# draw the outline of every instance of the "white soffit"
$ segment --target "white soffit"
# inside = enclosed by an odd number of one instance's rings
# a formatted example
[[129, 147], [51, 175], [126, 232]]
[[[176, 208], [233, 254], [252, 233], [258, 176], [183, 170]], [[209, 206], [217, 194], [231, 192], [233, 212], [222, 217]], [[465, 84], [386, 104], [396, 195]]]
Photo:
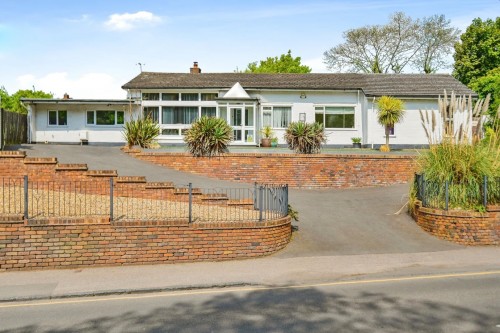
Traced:
[[249, 99], [251, 98], [248, 94], [240, 84], [241, 83], [237, 82], [233, 86], [223, 97], [225, 99]]

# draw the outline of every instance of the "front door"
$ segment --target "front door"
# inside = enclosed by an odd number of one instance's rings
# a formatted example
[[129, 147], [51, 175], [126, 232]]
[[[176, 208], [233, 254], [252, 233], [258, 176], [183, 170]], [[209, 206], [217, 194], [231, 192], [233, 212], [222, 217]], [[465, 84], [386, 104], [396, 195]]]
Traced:
[[248, 106], [244, 107], [229, 107], [230, 119], [230, 124], [233, 128], [233, 137], [234, 143], [240, 143], [238, 144], [249, 143], [255, 143], [254, 122], [254, 110], [253, 106]]

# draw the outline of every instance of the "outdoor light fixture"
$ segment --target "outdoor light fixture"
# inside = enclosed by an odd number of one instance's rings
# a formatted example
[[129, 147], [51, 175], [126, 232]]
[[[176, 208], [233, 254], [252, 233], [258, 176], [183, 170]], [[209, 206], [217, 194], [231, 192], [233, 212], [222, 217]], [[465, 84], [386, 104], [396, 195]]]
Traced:
[[300, 96], [301, 99], [303, 99], [307, 98], [306, 93], [304, 92], [302, 92]]

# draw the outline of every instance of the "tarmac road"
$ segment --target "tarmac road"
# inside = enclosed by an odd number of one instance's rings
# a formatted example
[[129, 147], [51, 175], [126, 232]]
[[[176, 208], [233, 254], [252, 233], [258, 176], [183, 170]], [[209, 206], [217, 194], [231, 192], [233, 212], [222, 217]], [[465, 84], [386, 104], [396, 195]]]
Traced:
[[83, 298], [70, 298], [29, 302], [0, 303], [0, 332], [53, 332], [258, 332], [307, 332], [429, 332], [456, 333], [475, 332], [500, 332], [500, 271], [371, 279], [347, 280], [328, 283], [281, 287], [251, 287], [185, 291]]

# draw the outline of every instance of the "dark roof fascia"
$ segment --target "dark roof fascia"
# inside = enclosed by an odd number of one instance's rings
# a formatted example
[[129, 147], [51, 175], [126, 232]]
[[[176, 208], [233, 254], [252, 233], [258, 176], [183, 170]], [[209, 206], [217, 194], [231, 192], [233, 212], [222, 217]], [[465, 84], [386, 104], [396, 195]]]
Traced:
[[113, 104], [117, 105], [122, 104], [130, 104], [128, 103], [136, 104], [141, 101], [134, 99], [119, 99], [121, 100], [113, 99], [55, 99], [39, 99], [21, 98], [21, 102], [31, 104]]
[[[443, 96], [443, 94], [423, 95], [412, 95], [396, 94], [392, 94], [389, 96], [404, 99], [436, 99], [442, 96]], [[377, 98], [378, 97], [387, 96], [387, 94], [366, 94], [364, 95], [368, 98], [373, 97]], [[479, 98], [478, 94], [469, 94], [474, 98]], [[462, 95], [464, 94], [459, 94]], [[468, 96], [470, 95], [465, 95]]]

